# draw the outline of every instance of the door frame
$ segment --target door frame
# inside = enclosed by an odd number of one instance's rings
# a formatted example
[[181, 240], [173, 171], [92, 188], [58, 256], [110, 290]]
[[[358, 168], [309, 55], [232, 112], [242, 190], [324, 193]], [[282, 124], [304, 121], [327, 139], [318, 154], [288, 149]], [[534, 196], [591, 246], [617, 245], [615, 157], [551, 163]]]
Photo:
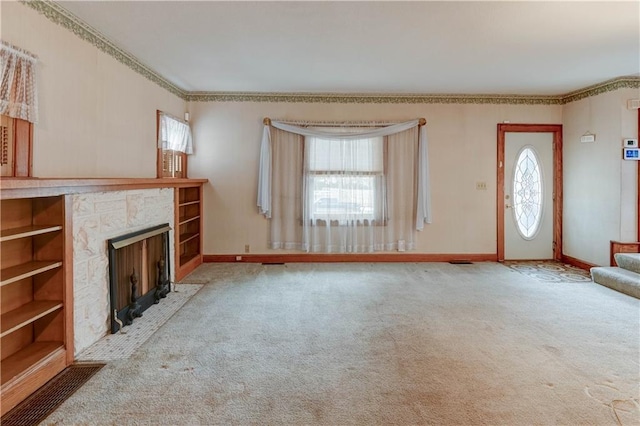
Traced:
[[497, 128], [497, 250], [497, 258], [499, 262], [504, 261], [505, 253], [504, 229], [505, 223], [505, 211], [504, 188], [505, 179], [504, 172], [505, 150], [505, 137], [507, 132], [530, 133], [553, 133], [553, 167], [554, 171], [553, 194], [553, 258], [558, 261], [562, 260], [562, 226], [563, 204], [563, 182], [562, 173], [563, 169], [562, 150], [563, 141], [562, 132], [562, 125], [548, 124], [536, 124], [498, 123]]

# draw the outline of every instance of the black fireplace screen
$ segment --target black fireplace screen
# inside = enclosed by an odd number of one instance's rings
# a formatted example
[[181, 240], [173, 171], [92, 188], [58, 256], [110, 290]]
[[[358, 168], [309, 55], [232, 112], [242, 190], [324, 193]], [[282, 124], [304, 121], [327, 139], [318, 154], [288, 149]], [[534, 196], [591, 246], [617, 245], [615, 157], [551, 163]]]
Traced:
[[111, 332], [116, 333], [125, 325], [130, 325], [135, 318], [141, 317], [143, 312], [153, 304], [157, 303], [170, 292], [170, 267], [169, 244], [169, 224], [163, 224], [124, 235], [108, 240], [111, 313]]

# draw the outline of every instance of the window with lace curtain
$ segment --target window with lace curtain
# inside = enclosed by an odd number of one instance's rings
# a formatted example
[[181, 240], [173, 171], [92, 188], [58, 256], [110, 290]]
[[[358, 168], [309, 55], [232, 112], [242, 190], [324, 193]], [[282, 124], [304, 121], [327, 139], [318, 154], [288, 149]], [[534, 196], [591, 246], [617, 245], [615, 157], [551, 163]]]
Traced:
[[190, 127], [188, 122], [178, 119], [163, 112], [157, 110], [157, 131], [158, 147], [157, 170], [157, 177], [187, 178], [187, 155], [192, 153], [192, 140]]
[[328, 221], [333, 224], [340, 224], [350, 220], [363, 221], [381, 220], [384, 206], [385, 183], [383, 153], [384, 137], [349, 140], [335, 140], [313, 137], [308, 137], [305, 141], [305, 177], [307, 182], [305, 193], [308, 205], [308, 218], [314, 223], [319, 220]]
[[26, 177], [31, 176], [33, 133], [33, 123], [37, 123], [37, 96], [36, 71], [37, 57], [29, 52], [1, 40], [0, 45], [0, 118], [0, 175], [4, 177]]

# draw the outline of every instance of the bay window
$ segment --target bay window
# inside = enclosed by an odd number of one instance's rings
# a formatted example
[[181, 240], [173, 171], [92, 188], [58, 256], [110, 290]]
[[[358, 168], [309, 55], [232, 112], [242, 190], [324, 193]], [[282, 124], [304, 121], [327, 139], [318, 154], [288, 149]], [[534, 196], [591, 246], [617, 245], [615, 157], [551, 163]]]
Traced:
[[332, 127], [315, 127], [310, 123], [290, 123], [265, 119], [260, 155], [257, 204], [259, 212], [270, 221], [269, 247], [273, 249], [301, 250], [306, 252], [353, 253], [415, 249], [416, 232], [431, 221], [430, 212], [426, 134], [423, 119], [388, 125], [371, 124], [355, 128], [349, 125]]

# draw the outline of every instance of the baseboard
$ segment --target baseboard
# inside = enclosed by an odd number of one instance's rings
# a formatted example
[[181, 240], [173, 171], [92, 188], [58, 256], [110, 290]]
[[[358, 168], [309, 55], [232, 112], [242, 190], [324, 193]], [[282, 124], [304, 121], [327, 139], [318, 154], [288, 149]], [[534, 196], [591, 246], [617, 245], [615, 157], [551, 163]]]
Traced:
[[591, 271], [589, 270], [593, 267], [599, 266], [598, 265], [583, 261], [579, 259], [569, 256], [563, 254], [562, 257], [562, 261], [567, 264], [574, 266], [587, 271]]
[[305, 253], [297, 254], [293, 253], [291, 254], [227, 254], [221, 255], [207, 254], [203, 256], [203, 261], [207, 263], [226, 262], [265, 263], [306, 263], [345, 262], [448, 262], [452, 261], [491, 262], [497, 261], [497, 254], [493, 253], [489, 254], [449, 254], [413, 253], [365, 253], [343, 254], [321, 254]]

